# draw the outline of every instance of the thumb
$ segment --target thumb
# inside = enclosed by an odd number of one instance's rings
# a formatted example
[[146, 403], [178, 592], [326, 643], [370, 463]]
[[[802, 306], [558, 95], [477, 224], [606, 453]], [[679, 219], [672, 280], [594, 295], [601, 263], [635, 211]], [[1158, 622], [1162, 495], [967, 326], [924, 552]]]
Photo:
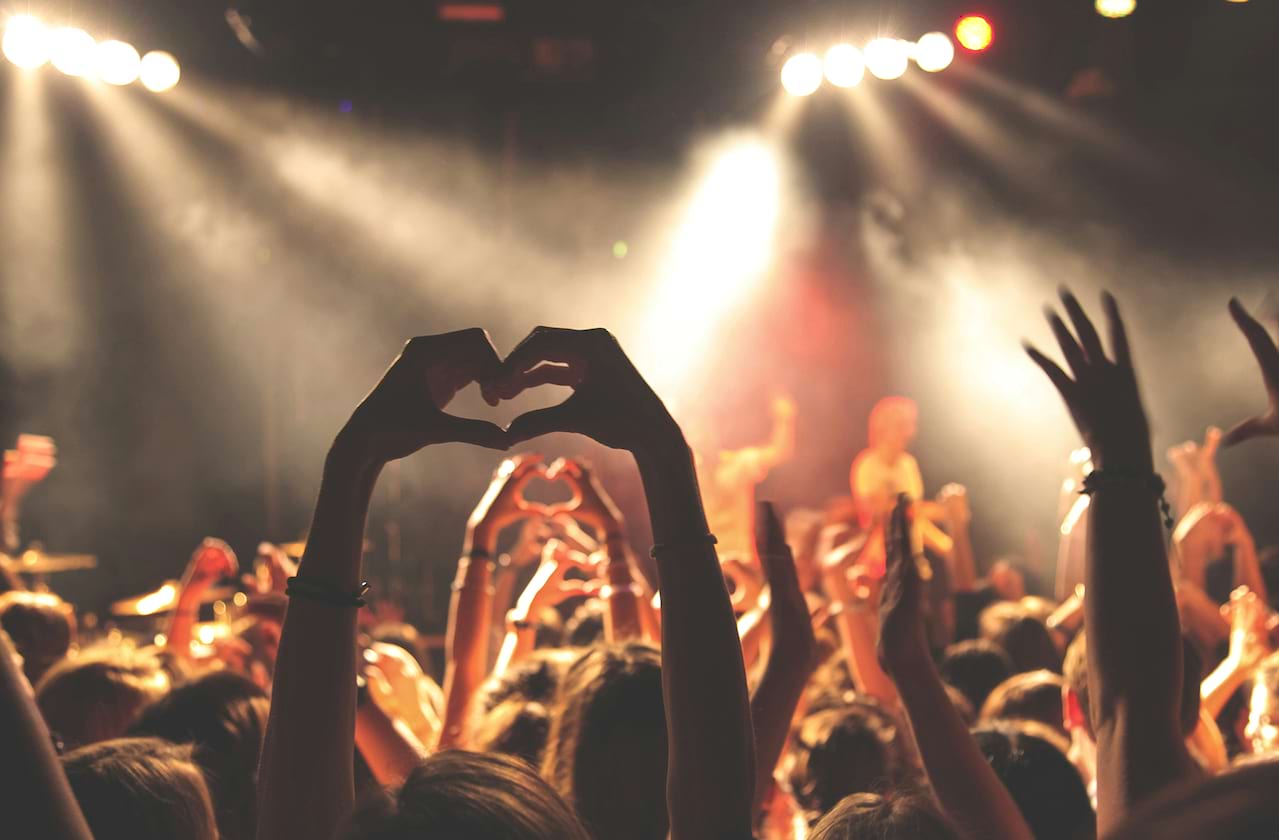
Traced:
[[439, 432], [442, 442], [462, 442], [498, 450], [507, 450], [511, 444], [506, 432], [491, 422], [468, 418], [463, 418], [442, 412], [439, 421]]
[[1229, 447], [1255, 437], [1264, 435], [1269, 433], [1269, 425], [1265, 417], [1257, 416], [1245, 420], [1232, 427], [1222, 438], [1222, 445]]
[[573, 413], [568, 401], [556, 406], [531, 411], [517, 417], [511, 424], [506, 433], [510, 445], [515, 445], [543, 435], [558, 432], [576, 432]]

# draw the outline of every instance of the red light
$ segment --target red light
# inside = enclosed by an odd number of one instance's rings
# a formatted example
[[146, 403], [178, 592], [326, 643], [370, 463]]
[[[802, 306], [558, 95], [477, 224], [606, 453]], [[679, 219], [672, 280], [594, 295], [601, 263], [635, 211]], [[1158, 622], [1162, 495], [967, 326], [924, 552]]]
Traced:
[[478, 3], [443, 3], [438, 8], [438, 16], [441, 21], [456, 22], [480, 22], [491, 23], [502, 22], [505, 18], [505, 9], [501, 5]]
[[955, 29], [956, 39], [961, 46], [970, 51], [977, 52], [987, 49], [993, 41], [993, 27], [985, 17], [978, 15], [963, 16], [956, 24]]

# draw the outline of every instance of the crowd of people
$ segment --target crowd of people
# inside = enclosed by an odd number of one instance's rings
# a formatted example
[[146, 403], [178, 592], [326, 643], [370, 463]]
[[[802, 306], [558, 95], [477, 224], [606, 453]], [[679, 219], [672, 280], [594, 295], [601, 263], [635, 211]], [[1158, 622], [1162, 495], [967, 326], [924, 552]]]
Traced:
[[[1060, 395], [1086, 446], [1063, 532], [1063, 557], [1080, 556], [1078, 579], [1051, 598], [1029, 593], [1015, 562], [975, 556], [967, 491], [952, 483], [931, 499], [908, 448], [916, 419], [911, 401], [889, 397], [872, 413], [870, 443], [853, 467], [850, 494], [819, 509], [743, 508], [742, 496], [794, 447], [794, 403], [776, 400], [774, 437], [765, 448], [712, 461], [698, 453], [609, 332], [537, 328], [504, 359], [481, 329], [411, 339], [333, 439], [301, 561], [264, 543], [250, 571], [217, 539], [195, 550], [154, 637], [85, 632], [72, 605], [0, 564], [0, 763], [3, 837], [234, 840], [426, 840], [884, 840], [1279, 837], [1279, 623], [1279, 551], [1258, 551], [1243, 518], [1222, 499], [1215, 448], [1279, 434], [1279, 347], [1235, 299], [1228, 308], [1259, 362], [1271, 404], [1267, 413], [1168, 452], [1170, 489], [1159, 475], [1126, 331], [1114, 298], [1103, 296], [1106, 341], [1075, 297], [1063, 291], [1060, 314], [1048, 315], [1065, 365], [1025, 347]], [[436, 671], [418, 629], [371, 605], [362, 567], [365, 522], [374, 486], [387, 463], [447, 442], [508, 451], [469, 520], [452, 589], [443, 668]], [[633, 456], [655, 540], [648, 558], [634, 554], [624, 517], [588, 463], [534, 454], [528, 443], [554, 432], [578, 434]], [[545, 383], [573, 389], [564, 403], [522, 415], [507, 428], [445, 413], [454, 395], [474, 382], [492, 406]], [[52, 465], [48, 446], [6, 464], [3, 513]], [[215, 628], [198, 621], [209, 590], [236, 580], [242, 615]], [[547, 505], [526, 498], [534, 479], [565, 484], [569, 501]]]

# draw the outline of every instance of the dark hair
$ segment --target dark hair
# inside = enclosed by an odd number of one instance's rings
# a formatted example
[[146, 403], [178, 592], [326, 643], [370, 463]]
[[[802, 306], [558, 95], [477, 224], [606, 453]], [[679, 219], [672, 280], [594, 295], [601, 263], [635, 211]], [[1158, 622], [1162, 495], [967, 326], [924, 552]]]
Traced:
[[147, 705], [167, 692], [171, 681], [159, 659], [152, 655], [116, 647], [83, 653], [75, 659], [64, 659], [48, 670], [35, 689], [37, 704], [49, 728], [64, 740], [68, 747], [76, 747], [123, 736]]
[[1072, 840], [1095, 833], [1095, 817], [1086, 787], [1078, 771], [1063, 752], [1051, 742], [1032, 733], [1029, 726], [1019, 722], [1003, 721], [979, 726], [972, 734], [991, 767], [1012, 796], [1036, 840]]
[[605, 630], [604, 625], [605, 604], [601, 599], [593, 598], [581, 603], [566, 621], [564, 627], [564, 642], [571, 647], [586, 647], [604, 641]]
[[257, 767], [269, 712], [269, 702], [264, 691], [247, 678], [230, 671], [216, 671], [174, 689], [167, 695], [149, 706], [130, 730], [130, 734], [162, 737], [172, 742], [192, 745], [194, 759], [204, 773], [213, 799], [222, 840], [250, 840], [255, 832]]
[[593, 836], [613, 840], [664, 840], [669, 832], [666, 802], [667, 735], [662, 689], [660, 654], [649, 645], [635, 643], [587, 649], [570, 667], [561, 682], [542, 768], [543, 776], [571, 803]]
[[855, 794], [842, 799], [808, 834], [809, 840], [936, 840], [961, 840], [961, 835], [931, 798], [921, 793], [898, 792], [888, 796], [868, 793]]
[[562, 648], [547, 648], [534, 651], [526, 658], [506, 669], [501, 676], [492, 678], [481, 687], [479, 694], [479, 708], [484, 714], [510, 700], [521, 700], [531, 702], [551, 703], [557, 695], [560, 683], [567, 669], [579, 656], [580, 652]]
[[785, 762], [787, 783], [794, 798], [811, 825], [843, 799], [851, 794], [877, 791], [897, 786], [908, 774], [907, 763], [898, 738], [898, 723], [888, 712], [873, 702], [858, 700], [846, 706], [810, 714], [797, 726], [792, 748]]
[[1013, 665], [1007, 654], [997, 645], [987, 640], [975, 639], [953, 644], [946, 648], [938, 668], [944, 681], [960, 690], [976, 710], [982, 708], [986, 698], [994, 688], [1014, 673]]
[[1064, 735], [1063, 714], [1063, 693], [1066, 683], [1063, 677], [1045, 669], [1015, 675], [1004, 681], [990, 693], [981, 711], [982, 721], [1017, 719], [1037, 721], [1051, 727]]
[[384, 791], [360, 804], [337, 836], [343, 840], [420, 840], [424, 837], [487, 840], [589, 840], [589, 836], [566, 802], [524, 762], [507, 756], [451, 750], [432, 755], [413, 770], [398, 791]]
[[500, 753], [522, 759], [532, 767], [539, 767], [543, 759], [550, 729], [550, 714], [543, 703], [511, 699], [486, 712], [477, 725], [471, 739], [474, 747], [479, 751]]
[[1051, 633], [1044, 622], [1033, 615], [1030, 610], [1018, 602], [1000, 602], [987, 607], [979, 616], [980, 637], [996, 644], [1007, 653], [1017, 673], [1039, 670], [1046, 670], [1061, 673], [1062, 656]]
[[23, 591], [8, 591], [0, 595], [0, 629], [7, 633], [24, 661], [24, 673], [32, 684], [36, 684], [47, 670], [66, 655], [75, 637], [74, 613], [70, 605], [54, 594]]
[[[1203, 659], [1194, 643], [1182, 636], [1183, 658], [1183, 681], [1180, 694], [1180, 709], [1179, 718], [1182, 736], [1189, 737], [1199, 724], [1200, 686], [1202, 679]], [[1081, 630], [1067, 650], [1063, 666], [1064, 677], [1068, 686], [1076, 696], [1090, 735], [1095, 733], [1088, 693], [1087, 648], [1086, 632]]]
[[100, 742], [74, 751], [63, 757], [62, 764], [71, 788], [94, 836], [98, 838], [126, 838], [138, 840], [214, 840], [218, 836], [210, 796], [202, 775], [190, 758], [190, 750], [157, 738], [123, 738]]

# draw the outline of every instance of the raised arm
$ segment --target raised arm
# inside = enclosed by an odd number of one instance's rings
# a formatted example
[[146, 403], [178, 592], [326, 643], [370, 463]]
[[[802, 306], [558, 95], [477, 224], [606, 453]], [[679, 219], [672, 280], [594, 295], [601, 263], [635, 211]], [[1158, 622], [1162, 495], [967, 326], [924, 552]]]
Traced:
[[1258, 436], [1279, 436], [1279, 348], [1263, 326], [1247, 312], [1237, 298], [1232, 298], [1229, 304], [1230, 313], [1249, 344], [1260, 368], [1269, 402], [1267, 410], [1263, 413], [1239, 422], [1225, 435], [1223, 442], [1227, 447]]
[[339, 433], [328, 453], [306, 550], [289, 590], [290, 596], [276, 661], [271, 708], [259, 774], [258, 837], [279, 840], [328, 837], [354, 802], [353, 759], [356, 697], [356, 614], [361, 598], [361, 550], [368, 506], [376, 480], [385, 464], [434, 443], [461, 441], [497, 449], [506, 448], [506, 434], [490, 423], [453, 417], [442, 410], [462, 386], [493, 374], [501, 362], [483, 330], [472, 330], [411, 340]]
[[1113, 360], [1105, 355], [1098, 333], [1073, 295], [1063, 290], [1062, 302], [1074, 325], [1077, 338], [1055, 312], [1048, 317], [1073, 377], [1029, 345], [1026, 351], [1054, 383], [1092, 454], [1096, 470], [1087, 478], [1086, 489], [1091, 495], [1090, 542], [1086, 563], [1089, 699], [1098, 748], [1098, 832], [1114, 828], [1134, 806], [1173, 783], [1196, 773], [1179, 729], [1179, 702], [1183, 678], [1180, 628], [1160, 519], [1161, 482], [1154, 473], [1149, 431], [1118, 306], [1110, 295], [1104, 296]]
[[1033, 840], [1033, 835], [1012, 798], [986, 760], [949, 697], [931, 657], [923, 619], [924, 595], [915, 560], [912, 556], [908, 497], [901, 497], [889, 524], [888, 564], [880, 604], [880, 656], [884, 669], [894, 678], [928, 778], [945, 811], [974, 837], [1008, 840]]
[[237, 558], [230, 547], [222, 540], [206, 537], [192, 554], [180, 584], [175, 606], [166, 628], [166, 649], [174, 655], [186, 660], [191, 658], [192, 629], [198, 618], [199, 608], [208, 589], [219, 580], [234, 576], [238, 570]]
[[577, 331], [538, 328], [505, 360], [506, 373], [489, 400], [549, 382], [574, 387], [574, 393], [561, 405], [525, 414], [513, 422], [509, 434], [517, 441], [556, 431], [586, 434], [604, 445], [632, 452], [643, 481], [651, 519], [662, 600], [662, 671], [669, 746], [667, 797], [673, 840], [732, 840], [750, 838], [754, 774], [752, 734], [745, 676], [734, 617], [704, 514], [691, 453], [678, 426], [612, 337], [604, 330]]

